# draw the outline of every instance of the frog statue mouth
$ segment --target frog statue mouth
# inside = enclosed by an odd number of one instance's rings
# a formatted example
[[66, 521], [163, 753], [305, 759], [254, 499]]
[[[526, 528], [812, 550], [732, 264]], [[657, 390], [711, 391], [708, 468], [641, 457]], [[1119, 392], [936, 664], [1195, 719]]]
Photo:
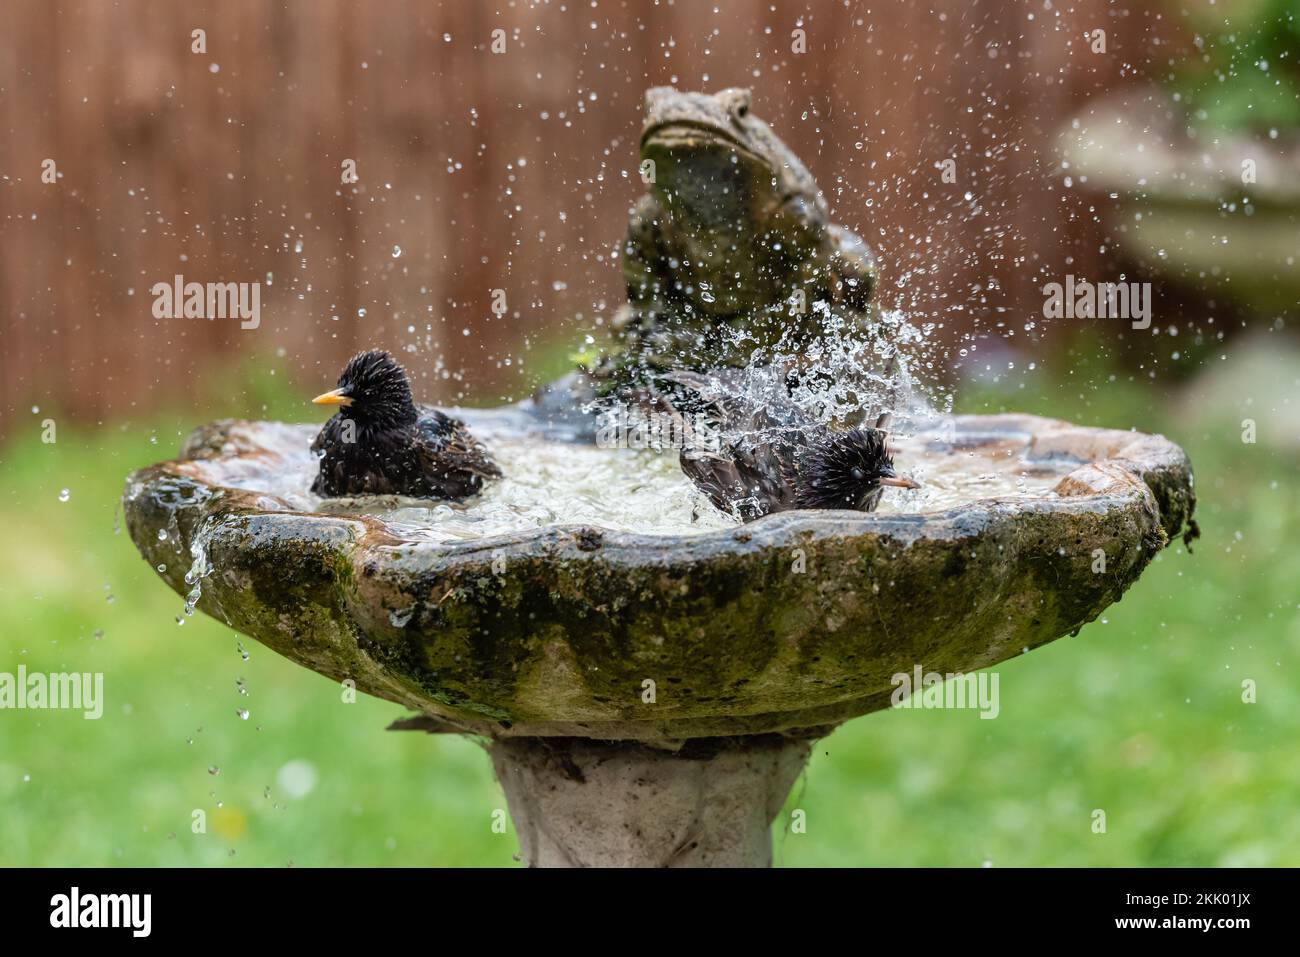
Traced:
[[760, 156], [748, 147], [738, 138], [730, 135], [716, 126], [697, 121], [680, 119], [661, 122], [647, 129], [640, 138], [643, 157], [649, 149], [656, 146], [665, 149], [720, 149], [733, 150], [759, 165], [764, 164]]
[[676, 217], [689, 223], [700, 235], [724, 231], [733, 240], [741, 234], [763, 235], [762, 223], [798, 197], [781, 189], [780, 177], [763, 156], [717, 127], [690, 121], [669, 121], [648, 129], [642, 139], [641, 159], [653, 162], [653, 178], [649, 187]]

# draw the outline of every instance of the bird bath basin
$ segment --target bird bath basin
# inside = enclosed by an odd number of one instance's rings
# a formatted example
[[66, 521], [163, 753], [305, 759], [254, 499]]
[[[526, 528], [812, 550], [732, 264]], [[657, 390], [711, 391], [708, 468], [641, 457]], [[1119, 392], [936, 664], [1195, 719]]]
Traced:
[[[550, 522], [527, 497], [482, 506], [489, 519], [476, 532], [454, 508], [423, 513], [411, 503], [310, 498], [312, 426], [226, 421], [200, 428], [185, 442], [180, 458], [132, 474], [124, 496], [126, 522], [137, 548], [175, 591], [188, 594], [187, 569], [202, 574], [197, 608], [306, 667], [417, 712], [399, 725], [486, 738], [529, 864], [753, 865], [770, 862], [770, 827], [814, 740], [846, 720], [890, 706], [896, 673], [965, 673], [990, 666], [1081, 628], [1122, 595], [1160, 548], [1191, 524], [1194, 496], [1190, 464], [1181, 449], [1159, 436], [1079, 427], [1025, 415], [958, 417], [947, 436], [913, 436], [910, 457], [935, 498], [904, 499], [876, 513], [792, 510], [741, 525], [720, 514], [693, 519], [685, 498], [635, 531], [574, 505]], [[520, 456], [557, 442], [523, 407], [459, 414], [486, 440]], [[573, 445], [573, 457], [623, 453]]]

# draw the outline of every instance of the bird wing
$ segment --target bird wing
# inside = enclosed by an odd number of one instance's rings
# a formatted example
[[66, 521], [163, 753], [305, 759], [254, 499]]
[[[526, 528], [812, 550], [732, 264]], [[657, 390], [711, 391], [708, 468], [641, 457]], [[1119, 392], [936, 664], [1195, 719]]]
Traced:
[[764, 380], [752, 380], [743, 369], [723, 368], [704, 373], [687, 370], [677, 370], [663, 374], [662, 378], [682, 388], [690, 401], [702, 402], [724, 431], [740, 433], [766, 433], [789, 430], [801, 431], [815, 426], [814, 420], [790, 399], [782, 380], [780, 371]]
[[679, 458], [682, 470], [716, 507], [725, 512], [737, 514], [747, 522], [772, 512], [793, 508], [795, 491], [790, 482], [791, 471], [778, 457], [770, 445], [763, 444], [751, 450], [729, 449], [720, 454], [695, 454], [684, 451]]
[[749, 395], [743, 369], [721, 369], [706, 373], [680, 369], [664, 374], [664, 378], [687, 392], [686, 406], [703, 404], [705, 413], [715, 422], [722, 442], [718, 450], [684, 449], [679, 457], [682, 470], [716, 507], [723, 511], [737, 514], [746, 521], [793, 507], [795, 492], [791, 479], [794, 453], [801, 440], [800, 431], [787, 429], [785, 410], [774, 411]]
[[481, 488], [483, 478], [499, 478], [503, 474], [488, 451], [468, 430], [464, 423], [437, 410], [424, 407], [414, 430], [413, 449], [422, 474], [444, 495], [454, 498], [462, 498], [475, 493]]

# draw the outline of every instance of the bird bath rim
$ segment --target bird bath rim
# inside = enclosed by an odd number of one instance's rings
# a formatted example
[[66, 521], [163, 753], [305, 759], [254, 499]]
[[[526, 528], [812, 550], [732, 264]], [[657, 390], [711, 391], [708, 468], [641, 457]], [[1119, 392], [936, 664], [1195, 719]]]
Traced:
[[[985, 667], [1081, 628], [1124, 592], [1158, 550], [1190, 522], [1195, 501], [1190, 464], [1181, 449], [1161, 436], [1081, 427], [1032, 415], [955, 416], [956, 434], [1022, 441], [1040, 456], [1081, 462], [1059, 482], [1055, 498], [986, 499], [931, 514], [786, 511], [737, 527], [685, 535], [653, 535], [562, 524], [459, 543], [408, 542], [373, 517], [287, 511], [267, 494], [206, 483], [201, 462], [219, 455], [262, 455], [242, 423], [227, 421], [199, 428], [186, 443], [182, 458], [141, 470], [130, 477], [124, 500], [131, 537], [169, 585], [184, 595], [190, 545], [205, 527], [212, 569], [198, 607], [307, 667], [423, 713], [426, 726], [496, 737], [575, 737], [672, 745], [685, 739], [778, 733], [814, 737], [846, 719], [890, 705], [889, 675], [920, 665], [945, 674]], [[527, 424], [522, 408], [463, 413], [466, 419], [503, 415]], [[1109, 570], [1092, 571], [1100, 547]], [[176, 531], [160, 542], [158, 528]]]

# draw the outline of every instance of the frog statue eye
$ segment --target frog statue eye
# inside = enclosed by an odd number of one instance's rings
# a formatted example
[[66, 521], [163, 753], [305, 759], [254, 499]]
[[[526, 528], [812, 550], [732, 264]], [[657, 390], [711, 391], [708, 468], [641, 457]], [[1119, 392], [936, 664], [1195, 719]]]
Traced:
[[749, 90], [745, 89], [734, 88], [723, 92], [721, 96], [731, 115], [733, 122], [741, 120], [747, 116], [749, 111], [751, 95]]

